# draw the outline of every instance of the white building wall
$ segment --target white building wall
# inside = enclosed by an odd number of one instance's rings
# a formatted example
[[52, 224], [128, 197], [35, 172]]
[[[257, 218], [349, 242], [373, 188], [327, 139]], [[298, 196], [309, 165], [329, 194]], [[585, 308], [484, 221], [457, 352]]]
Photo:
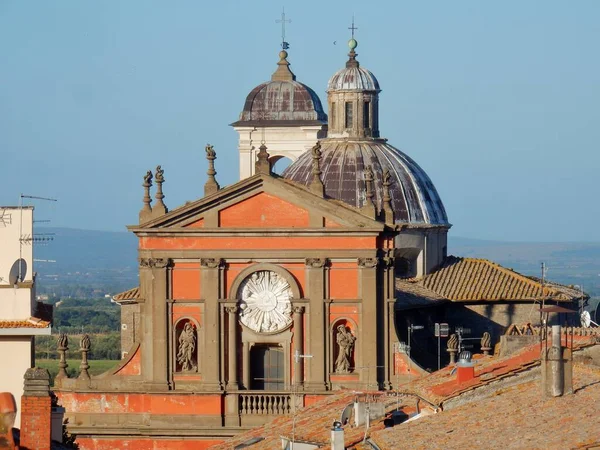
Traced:
[[[33, 278], [33, 241], [27, 239], [33, 238], [33, 207], [0, 207], [0, 320], [27, 320], [32, 316], [34, 299]], [[20, 427], [20, 405], [23, 388], [23, 377], [27, 369], [33, 366], [33, 337], [24, 335], [24, 328], [14, 330], [15, 335], [11, 335], [12, 329], [4, 328], [0, 337], [0, 354], [2, 358], [0, 365], [0, 392], [10, 392], [15, 398], [17, 406], [17, 414], [15, 427]], [[23, 280], [19, 280], [18, 260], [24, 260], [23, 269], [20, 274]], [[37, 330], [32, 329], [32, 334]]]
[[[15, 208], [17, 207], [7, 208], [0, 207], [0, 243], [1, 247], [0, 256], [0, 319], [7, 320], [20, 320], [29, 318], [32, 313], [33, 291], [31, 285], [33, 281], [33, 242], [26, 239], [33, 237], [33, 207]], [[22, 282], [31, 286], [15, 285], [20, 274], [22, 278]], [[19, 259], [24, 261], [21, 272], [19, 273]]]
[[319, 125], [317, 126], [275, 127], [267, 127], [263, 128], [253, 127], [233, 127], [239, 134], [239, 143], [238, 147], [240, 154], [240, 180], [247, 178], [255, 174], [255, 168], [256, 156], [264, 139], [270, 158], [279, 156], [286, 157], [294, 161], [304, 152], [311, 149], [319, 139], [326, 137], [326, 125]]
[[27, 369], [33, 366], [33, 358], [32, 351], [33, 345], [31, 336], [0, 336], [0, 354], [2, 354], [3, 362], [0, 366], [0, 392], [10, 392], [14, 396], [17, 407], [17, 414], [14, 427], [20, 428], [20, 414], [21, 398], [23, 391], [24, 375]]

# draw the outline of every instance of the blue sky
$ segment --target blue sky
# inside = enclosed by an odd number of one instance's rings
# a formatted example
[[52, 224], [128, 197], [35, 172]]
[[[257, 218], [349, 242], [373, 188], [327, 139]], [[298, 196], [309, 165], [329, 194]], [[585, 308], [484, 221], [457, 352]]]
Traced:
[[598, 205], [600, 65], [597, 48], [600, 37], [600, 2], [594, 1], [394, 1], [383, 2], [330, 1], [227, 1], [215, 2], [191, 1], [0, 1], [0, 168], [2, 175], [1, 204], [16, 204], [20, 193], [59, 198], [56, 205], [40, 205], [38, 218], [52, 218], [52, 225], [117, 231], [136, 221], [143, 193], [141, 185], [144, 172], [160, 163], [165, 170], [165, 201], [170, 209], [201, 196], [206, 178], [205, 144], [210, 141], [217, 151], [217, 178], [223, 186], [238, 179], [237, 135], [228, 124], [236, 120], [249, 90], [269, 78], [276, 66], [281, 30], [276, 21], [283, 5], [292, 21], [287, 30], [291, 66], [299, 80], [314, 88], [325, 104], [327, 79], [345, 63], [351, 18], [355, 13], [360, 64], [375, 73], [382, 85], [380, 130], [390, 143], [406, 152], [427, 171], [445, 203], [454, 235], [485, 239], [552, 241], [600, 241], [600, 209]]

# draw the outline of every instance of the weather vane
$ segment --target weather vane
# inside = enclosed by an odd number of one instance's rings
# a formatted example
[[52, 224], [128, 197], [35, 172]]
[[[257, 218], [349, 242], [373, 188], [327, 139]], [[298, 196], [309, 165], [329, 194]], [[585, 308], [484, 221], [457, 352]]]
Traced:
[[347, 29], [350, 29], [352, 33], [352, 39], [354, 39], [354, 31], [358, 29], [355, 25], [354, 15], [353, 14], [352, 21], [352, 26]]
[[289, 44], [286, 40], [285, 33], [285, 24], [287, 23], [291, 23], [291, 19], [286, 20], [285, 10], [286, 9], [282, 8], [281, 20], [276, 20], [276, 23], [281, 23], [282, 27], [282, 43], [281, 45], [283, 50], [285, 50], [289, 48]]

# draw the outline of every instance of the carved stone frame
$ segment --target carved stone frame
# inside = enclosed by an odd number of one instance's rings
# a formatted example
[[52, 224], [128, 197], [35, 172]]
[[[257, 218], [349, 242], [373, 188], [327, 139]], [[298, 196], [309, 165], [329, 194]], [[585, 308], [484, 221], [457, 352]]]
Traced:
[[[328, 372], [329, 370], [330, 375], [338, 375], [335, 371], [336, 348], [337, 344], [336, 337], [336, 330], [340, 322], [348, 323], [353, 335], [358, 341], [360, 337], [359, 334], [359, 328], [354, 320], [345, 316], [337, 317], [330, 323], [329, 332], [330, 346], [329, 350], [330, 354]], [[362, 365], [359, 359], [360, 355], [359, 350], [360, 346], [355, 343], [353, 351], [355, 366], [362, 366]], [[358, 374], [359, 372], [354, 368], [349, 374]]]
[[[194, 376], [202, 374], [202, 361], [200, 353], [204, 346], [204, 341], [202, 329], [197, 320], [188, 316], [183, 316], [173, 323], [172, 330], [171, 356], [172, 372], [173, 376]], [[176, 371], [177, 365], [177, 347], [178, 343], [177, 328], [182, 321], [190, 321], [196, 328], [196, 354], [197, 372], [180, 372]]]
[[232, 284], [230, 290], [227, 294], [227, 298], [232, 301], [238, 301], [239, 288], [243, 281], [254, 272], [263, 271], [272, 271], [276, 273], [287, 281], [292, 291], [292, 302], [301, 298], [301, 291], [297, 281], [289, 271], [282, 267], [275, 264], [267, 263], [257, 263], [246, 268], [237, 275]]

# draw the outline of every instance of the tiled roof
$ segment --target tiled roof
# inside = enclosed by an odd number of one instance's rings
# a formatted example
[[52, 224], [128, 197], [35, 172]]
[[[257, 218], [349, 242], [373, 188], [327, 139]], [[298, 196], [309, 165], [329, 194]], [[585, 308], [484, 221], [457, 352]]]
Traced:
[[409, 281], [409, 280], [397, 278], [396, 281], [396, 293], [395, 297], [397, 300], [396, 305], [397, 309], [408, 309], [438, 305], [441, 302], [447, 302], [447, 299], [433, 291], [425, 288], [418, 283]]
[[438, 294], [450, 300], [459, 302], [480, 301], [519, 301], [546, 300], [568, 302], [581, 297], [580, 291], [553, 283], [545, 283], [544, 287], [539, 280], [525, 276], [485, 259], [450, 257], [446, 258], [439, 268], [419, 280], [417, 284]]
[[116, 302], [125, 302], [133, 300], [139, 300], [140, 298], [140, 291], [139, 287], [136, 287], [120, 293], [113, 296], [113, 300]]
[[0, 328], [8, 329], [21, 328], [47, 328], [50, 326], [50, 322], [39, 319], [40, 318], [30, 317], [29, 319], [23, 320], [0, 320]]
[[[311, 443], [323, 446], [328, 449], [331, 437], [331, 427], [334, 421], [340, 420], [342, 412], [346, 406], [353, 403], [358, 394], [350, 391], [343, 391], [305, 408], [298, 412], [295, 419], [291, 416], [280, 417], [262, 426], [240, 434], [222, 444], [210, 448], [216, 450], [232, 449], [253, 438], [262, 437], [261, 441], [250, 446], [249, 450], [270, 450], [281, 448], [281, 438], [295, 438], [295, 442]], [[365, 430], [364, 426], [354, 427], [348, 425], [344, 427], [346, 448], [363, 440]], [[372, 394], [376, 401], [385, 403], [384, 409], [388, 411], [396, 407], [396, 398], [377, 392]], [[371, 423], [370, 430], [383, 429], [383, 419]], [[411, 398], [410, 402], [415, 403]]]
[[494, 449], [567, 449], [600, 448], [600, 432], [598, 428], [600, 389], [600, 368], [575, 364], [574, 369], [574, 394], [561, 397], [547, 399], [542, 396], [539, 379], [524, 381], [496, 391], [492, 395], [407, 423], [383, 430], [371, 432], [371, 440], [382, 450], [399, 449], [399, 442], [410, 443], [410, 449], [473, 449], [477, 448]]

